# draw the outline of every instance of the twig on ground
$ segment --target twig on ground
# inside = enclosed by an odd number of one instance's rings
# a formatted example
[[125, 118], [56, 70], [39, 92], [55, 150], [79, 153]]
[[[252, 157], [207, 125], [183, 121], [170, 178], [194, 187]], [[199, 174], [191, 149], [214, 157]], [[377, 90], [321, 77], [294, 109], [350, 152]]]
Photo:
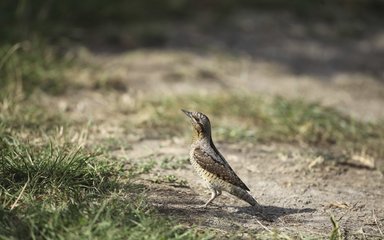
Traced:
[[384, 235], [381, 229], [381, 223], [377, 221], [377, 220], [374, 209], [373, 208], [372, 212], [374, 220], [381, 235], [382, 236], [384, 236]]

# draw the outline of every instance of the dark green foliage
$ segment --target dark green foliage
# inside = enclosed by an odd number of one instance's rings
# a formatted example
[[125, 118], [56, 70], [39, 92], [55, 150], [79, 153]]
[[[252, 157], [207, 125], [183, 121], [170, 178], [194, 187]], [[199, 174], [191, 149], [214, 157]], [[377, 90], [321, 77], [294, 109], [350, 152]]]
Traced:
[[97, 0], [76, 1], [76, 0], [61, 1], [39, 0], [17, 0], [13, 1], [0, 1], [0, 33], [1, 39], [10, 40], [30, 39], [31, 35], [37, 33], [49, 36], [51, 40], [55, 40], [57, 36], [68, 37], [68, 33], [77, 28], [94, 28], [101, 25], [110, 24], [133, 24], [147, 22], [155, 22], [167, 20], [180, 20], [209, 15], [214, 18], [222, 19], [239, 9], [248, 9], [288, 10], [294, 12], [299, 16], [307, 18], [323, 18], [331, 20], [341, 17], [365, 19], [382, 16], [384, 5], [382, 1], [374, 0], [361, 1], [357, 0], [347, 1], [334, 1], [330, 0], [320, 1], [294, 0], [296, 1], [270, 0], [209, 1], [201, 0], [165, 0], [161, 1], [155, 0], [132, 0], [128, 1], [122, 0], [111, 1]]

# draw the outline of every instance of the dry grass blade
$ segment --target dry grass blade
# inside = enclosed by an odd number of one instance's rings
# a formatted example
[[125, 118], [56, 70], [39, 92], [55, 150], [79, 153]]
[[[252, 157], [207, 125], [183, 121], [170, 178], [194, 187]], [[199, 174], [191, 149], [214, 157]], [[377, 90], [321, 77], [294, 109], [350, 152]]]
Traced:
[[340, 227], [338, 223], [334, 218], [335, 217], [331, 216], [330, 219], [332, 223], [333, 228], [331, 233], [330, 240], [341, 240], [343, 239], [342, 236], [340, 229]]
[[29, 183], [29, 177], [27, 181], [28, 182], [26, 182], [20, 192], [20, 193], [15, 201], [12, 205], [10, 209], [13, 210], [17, 205], [17, 204], [25, 190], [25, 189]]

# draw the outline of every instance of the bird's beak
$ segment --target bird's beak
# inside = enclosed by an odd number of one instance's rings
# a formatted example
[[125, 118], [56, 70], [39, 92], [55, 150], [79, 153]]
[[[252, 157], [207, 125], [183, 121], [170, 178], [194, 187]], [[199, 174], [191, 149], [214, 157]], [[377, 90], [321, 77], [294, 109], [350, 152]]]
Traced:
[[184, 115], [185, 114], [190, 118], [192, 119], [192, 113], [186, 110], [182, 109], [181, 110], [183, 113], [184, 111]]

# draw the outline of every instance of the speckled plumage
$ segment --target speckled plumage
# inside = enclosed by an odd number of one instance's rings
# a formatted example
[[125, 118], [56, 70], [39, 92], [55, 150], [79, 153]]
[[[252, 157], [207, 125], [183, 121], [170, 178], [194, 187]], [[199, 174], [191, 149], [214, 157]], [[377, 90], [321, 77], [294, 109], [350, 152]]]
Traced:
[[182, 110], [191, 120], [193, 128], [193, 135], [190, 153], [190, 160], [192, 165], [196, 171], [206, 182], [208, 187], [211, 191], [211, 198], [206, 202], [205, 207], [224, 191], [226, 191], [239, 198], [247, 202], [253, 206], [258, 205], [255, 199], [248, 193], [249, 189], [236, 174], [225, 159], [216, 148], [211, 137], [211, 126], [208, 117], [202, 113], [198, 112], [191, 112], [184, 110]]

